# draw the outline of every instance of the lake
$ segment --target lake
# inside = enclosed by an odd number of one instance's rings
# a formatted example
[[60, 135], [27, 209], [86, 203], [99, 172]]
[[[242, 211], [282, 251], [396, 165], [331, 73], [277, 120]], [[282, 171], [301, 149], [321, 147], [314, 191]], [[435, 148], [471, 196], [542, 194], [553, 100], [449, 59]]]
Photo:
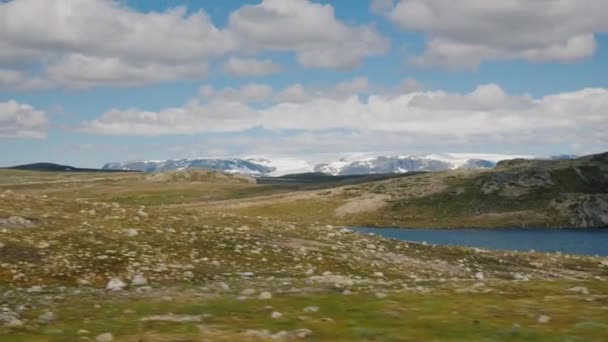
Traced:
[[571, 254], [608, 256], [608, 229], [552, 229], [548, 228], [526, 229], [515, 228], [503, 229], [410, 229], [388, 228], [354, 228], [354, 230], [363, 233], [371, 233], [388, 238], [416, 242], [424, 242], [439, 245], [456, 245], [489, 249], [527, 251], [534, 250], [538, 252], [559, 252]]

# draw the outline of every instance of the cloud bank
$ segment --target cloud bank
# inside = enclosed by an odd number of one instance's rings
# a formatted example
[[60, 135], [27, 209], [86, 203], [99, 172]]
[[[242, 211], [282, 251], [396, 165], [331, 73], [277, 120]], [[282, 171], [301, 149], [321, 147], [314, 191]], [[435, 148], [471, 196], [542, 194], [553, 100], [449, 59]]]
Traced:
[[422, 32], [426, 38], [426, 49], [423, 54], [412, 58], [411, 62], [421, 66], [441, 66], [449, 68], [476, 68], [483, 60], [523, 60], [533, 62], [555, 61], [560, 62], [572, 62], [592, 55], [596, 48], [595, 33], [608, 32], [608, 7], [605, 2], [594, 0], [541, 0], [537, 1], [519, 0], [488, 1], [484, 0], [402, 0], [397, 2], [384, 0], [373, 0], [371, 5], [372, 10], [383, 15], [402, 30]]
[[135, 86], [181, 79], [200, 79], [206, 75], [210, 63], [231, 56], [225, 63], [224, 70], [233, 76], [261, 76], [279, 72], [282, 68], [270, 60], [260, 60], [238, 57], [241, 53], [252, 54], [277, 51], [295, 54], [297, 62], [304, 68], [348, 69], [359, 65], [364, 58], [384, 54], [390, 43], [374, 27], [366, 25], [349, 25], [337, 19], [332, 6], [313, 3], [307, 0], [265, 0], [257, 5], [246, 5], [231, 13], [227, 26], [222, 28], [215, 26], [203, 9], [189, 14], [184, 6], [160, 12], [138, 12], [116, 1], [108, 0], [14, 0], [0, 3], [0, 69], [12, 70], [20, 75], [0, 75], [0, 87], [10, 87], [15, 90], [40, 88], [31, 79], [44, 79], [45, 87], [80, 88], [98, 86]]
[[[81, 123], [79, 129], [90, 133], [112, 135], [157, 136], [155, 135], [237, 132], [253, 129], [262, 129], [275, 132], [298, 131], [314, 134], [335, 130], [380, 137], [385, 133], [404, 137], [415, 137], [418, 141], [467, 142], [491, 141], [509, 143], [518, 142], [563, 143], [565, 138], [578, 143], [602, 144], [608, 131], [608, 89], [592, 88], [534, 98], [528, 95], [511, 95], [495, 84], [481, 85], [469, 93], [462, 94], [439, 91], [418, 91], [395, 94], [391, 91], [370, 93], [374, 89], [366, 81], [355, 79], [317, 93], [298, 85], [276, 90], [261, 84], [253, 84], [236, 89], [214, 89], [208, 86], [201, 89], [202, 98], [195, 98], [183, 106], [156, 111], [133, 109], [113, 109], [92, 120]], [[300, 89], [302, 96], [297, 99], [285, 100], [286, 92], [297, 93], [292, 89]]]

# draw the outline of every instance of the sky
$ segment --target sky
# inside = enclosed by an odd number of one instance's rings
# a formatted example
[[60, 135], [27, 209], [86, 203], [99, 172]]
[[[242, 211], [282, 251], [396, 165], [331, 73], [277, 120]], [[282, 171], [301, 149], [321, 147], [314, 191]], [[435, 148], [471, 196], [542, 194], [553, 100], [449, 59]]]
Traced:
[[452, 152], [522, 154], [527, 155], [587, 154], [608, 151], [608, 19], [608, 2], [596, 0], [370, 0], [246, 0], [240, 1], [209, 0], [0, 0], [0, 166], [47, 161], [95, 168], [112, 161], [206, 157], [291, 156], [357, 152], [411, 154]]

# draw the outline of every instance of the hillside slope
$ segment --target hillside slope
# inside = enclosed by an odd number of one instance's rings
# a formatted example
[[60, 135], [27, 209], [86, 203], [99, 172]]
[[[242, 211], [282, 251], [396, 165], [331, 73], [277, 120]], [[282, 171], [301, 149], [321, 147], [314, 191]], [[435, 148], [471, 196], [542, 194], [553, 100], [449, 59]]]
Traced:
[[411, 176], [340, 187], [328, 191], [311, 194], [308, 199], [303, 199], [301, 194], [262, 201], [249, 202], [245, 200], [240, 203], [240, 212], [269, 215], [340, 224], [376, 226], [426, 227], [608, 227], [608, 153], [570, 160], [527, 160], [519, 159], [501, 162], [492, 170], [457, 170], [444, 172], [416, 174]]

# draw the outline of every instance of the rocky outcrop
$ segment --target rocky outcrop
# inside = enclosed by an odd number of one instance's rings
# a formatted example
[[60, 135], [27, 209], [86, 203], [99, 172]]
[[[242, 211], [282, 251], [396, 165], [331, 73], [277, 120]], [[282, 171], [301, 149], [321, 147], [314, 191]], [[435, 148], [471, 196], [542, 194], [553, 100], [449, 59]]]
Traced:
[[568, 195], [565, 199], [557, 201], [553, 204], [555, 208], [568, 217], [572, 226], [588, 228], [591, 227], [608, 227], [608, 194], [584, 194], [580, 195]]
[[608, 154], [604, 153], [570, 160], [531, 160], [517, 159], [499, 162], [496, 169], [480, 176], [475, 180], [470, 189], [475, 193], [482, 196], [487, 203], [505, 203], [514, 207], [518, 210], [534, 210], [548, 214], [557, 211], [558, 215], [564, 218], [563, 224], [575, 227], [608, 227]]

